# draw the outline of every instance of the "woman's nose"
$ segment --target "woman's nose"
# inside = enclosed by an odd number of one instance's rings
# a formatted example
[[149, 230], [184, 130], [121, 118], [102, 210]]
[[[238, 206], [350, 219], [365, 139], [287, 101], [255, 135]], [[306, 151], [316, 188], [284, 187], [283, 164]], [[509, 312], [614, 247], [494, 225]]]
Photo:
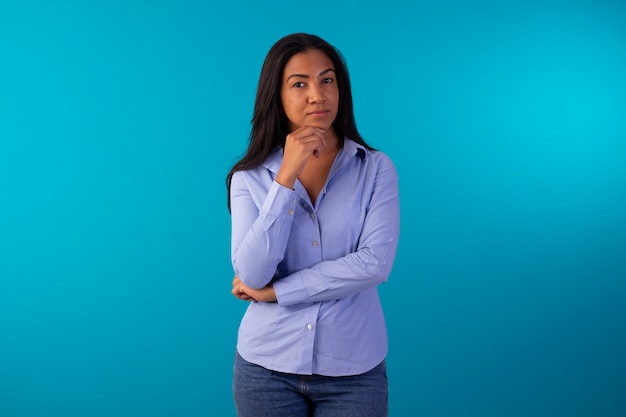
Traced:
[[312, 103], [320, 103], [325, 101], [325, 97], [323, 93], [319, 87], [312, 87], [310, 91], [309, 100]]

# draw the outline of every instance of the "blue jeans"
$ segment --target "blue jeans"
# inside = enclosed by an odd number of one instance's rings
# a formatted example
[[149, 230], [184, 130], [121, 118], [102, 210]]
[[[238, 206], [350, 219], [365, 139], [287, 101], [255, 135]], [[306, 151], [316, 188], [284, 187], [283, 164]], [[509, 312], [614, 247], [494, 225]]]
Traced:
[[235, 359], [233, 381], [233, 391], [238, 417], [386, 417], [388, 413], [388, 386], [385, 361], [366, 373], [357, 376], [331, 377], [316, 375], [297, 375], [272, 371], [246, 361], [237, 353]]

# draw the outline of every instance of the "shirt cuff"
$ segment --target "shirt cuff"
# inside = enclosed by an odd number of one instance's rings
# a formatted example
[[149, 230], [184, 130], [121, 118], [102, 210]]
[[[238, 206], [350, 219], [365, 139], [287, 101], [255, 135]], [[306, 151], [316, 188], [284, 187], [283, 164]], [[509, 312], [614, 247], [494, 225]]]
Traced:
[[296, 191], [283, 186], [277, 182], [275, 180], [270, 187], [269, 191], [262, 207], [262, 210], [273, 217], [280, 217], [286, 215], [293, 215], [297, 206], [298, 199]]
[[[283, 306], [287, 306], [309, 302], [310, 302], [306, 289], [302, 282], [302, 274], [296, 273], [282, 280], [280, 279], [276, 280], [273, 284], [278, 304]], [[299, 285], [294, 285], [294, 280], [296, 280]]]
[[328, 284], [324, 281], [316, 280], [312, 274], [317, 273], [309, 269], [303, 269], [282, 279], [278, 279], [273, 284], [277, 299], [278, 305], [287, 306], [298, 304], [305, 304], [315, 302], [314, 296], [328, 289]]

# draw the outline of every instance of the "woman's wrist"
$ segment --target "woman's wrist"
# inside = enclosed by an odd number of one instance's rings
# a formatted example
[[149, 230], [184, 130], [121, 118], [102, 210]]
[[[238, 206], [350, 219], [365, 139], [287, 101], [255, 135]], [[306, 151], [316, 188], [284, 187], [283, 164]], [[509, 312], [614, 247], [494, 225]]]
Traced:
[[290, 189], [294, 189], [295, 182], [297, 177], [287, 175], [279, 171], [275, 179], [276, 182], [285, 187]]

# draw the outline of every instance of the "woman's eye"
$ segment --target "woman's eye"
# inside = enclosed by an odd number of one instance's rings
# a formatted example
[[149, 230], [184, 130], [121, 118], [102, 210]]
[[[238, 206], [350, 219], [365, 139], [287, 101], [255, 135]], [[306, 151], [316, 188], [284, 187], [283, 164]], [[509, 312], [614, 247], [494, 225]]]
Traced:
[[331, 78], [325, 78], [323, 81], [323, 83], [328, 84], [333, 82], [335, 81]]
[[293, 86], [297, 88], [301, 88], [305, 86], [304, 82], [300, 82], [302, 81], [298, 82], [295, 82]]

